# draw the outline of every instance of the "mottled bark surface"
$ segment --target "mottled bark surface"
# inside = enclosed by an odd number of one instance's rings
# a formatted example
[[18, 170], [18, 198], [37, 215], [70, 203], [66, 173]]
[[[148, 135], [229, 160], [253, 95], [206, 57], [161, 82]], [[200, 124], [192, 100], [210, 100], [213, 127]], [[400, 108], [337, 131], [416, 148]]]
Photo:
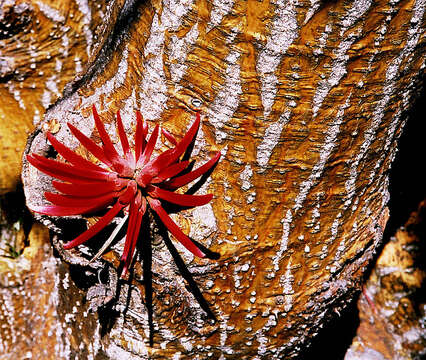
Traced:
[[[297, 356], [334, 314], [345, 306], [359, 290], [364, 272], [381, 240], [387, 218], [388, 172], [411, 99], [424, 66], [424, 21], [425, 1], [357, 1], [353, 2], [285, 1], [200, 1], [110, 2], [100, 37], [92, 36], [94, 50], [82, 75], [67, 90], [62, 100], [49, 109], [29, 143], [28, 151], [48, 154], [44, 130], [53, 128], [57, 138], [72, 147], [78, 146], [64, 125], [69, 121], [94, 139], [98, 140], [90, 113], [91, 104], [96, 104], [107, 124], [113, 124], [115, 110], [120, 109], [129, 136], [133, 133], [134, 110], [138, 108], [151, 124], [159, 123], [177, 137], [182, 137], [196, 110], [205, 115], [195, 151], [199, 159], [207, 159], [213, 150], [222, 150], [222, 160], [203, 189], [216, 194], [213, 203], [177, 216], [177, 220], [187, 233], [221, 255], [218, 261], [196, 259], [179, 246], [180, 251], [218, 319], [217, 323], [209, 322], [180, 275], [161, 239], [153, 243], [154, 331], [154, 347], [148, 347], [148, 326], [141, 269], [137, 264], [130, 299], [128, 284], [122, 285], [118, 296], [100, 316], [105, 333], [103, 337], [94, 336], [92, 348], [107, 358], [133, 355], [137, 358], [201, 358], [270, 359]], [[43, 204], [43, 191], [51, 186], [48, 178], [24, 163], [23, 179], [28, 203]], [[67, 298], [68, 315], [82, 320], [87, 309], [60, 280], [58, 296]], [[62, 230], [56, 247], [60, 250], [61, 240], [75, 237], [80, 232], [65, 222], [47, 219], [57, 230]], [[79, 353], [81, 334], [73, 333], [68, 350], [58, 350], [57, 358], [67, 358]], [[103, 258], [100, 266], [117, 265], [120, 246]], [[84, 263], [83, 257], [76, 251], [64, 255], [68, 262]], [[97, 269], [76, 268], [77, 275], [93, 277]], [[92, 283], [89, 292], [94, 293], [109, 280], [101, 279]], [[110, 136], [115, 136], [115, 126], [109, 126]], [[65, 5], [58, 13], [67, 18]]]
[[426, 300], [423, 293], [426, 274], [423, 260], [425, 255], [426, 213], [426, 201], [423, 201], [416, 212], [412, 213], [405, 226], [400, 228], [383, 250], [372, 273], [365, 286], [364, 294], [358, 304], [360, 313], [360, 325], [355, 339], [345, 358], [346, 360], [359, 359], [422, 359], [426, 354], [426, 333], [425, 329], [426, 311]]
[[28, 135], [36, 126], [40, 126], [46, 109], [60, 97], [66, 84], [82, 71], [104, 26], [103, 20], [108, 12], [103, 1], [93, 1], [47, 0], [39, 1], [23, 0], [9, 1], [1, 0], [0, 5], [0, 148], [1, 152], [0, 171], [0, 195], [15, 189], [20, 177], [21, 161], [22, 155]]

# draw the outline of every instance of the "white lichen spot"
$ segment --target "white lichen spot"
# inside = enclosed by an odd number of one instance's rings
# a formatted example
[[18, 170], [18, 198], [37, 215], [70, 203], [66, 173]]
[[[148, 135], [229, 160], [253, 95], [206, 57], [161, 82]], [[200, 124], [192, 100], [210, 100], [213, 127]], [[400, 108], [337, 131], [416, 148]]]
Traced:
[[13, 95], [13, 97], [18, 104], [20, 108], [24, 110], [26, 109], [25, 104], [22, 98], [21, 99], [20, 91], [14, 87], [16, 86], [11, 82], [7, 82], [6, 85], [8, 88], [9, 93]]
[[181, 80], [187, 69], [188, 65], [186, 61], [187, 57], [189, 53], [192, 49], [195, 42], [199, 34], [198, 23], [190, 29], [184, 37], [180, 38], [174, 34], [172, 37], [169, 45], [168, 52], [170, 64], [169, 68], [172, 82], [176, 84]]
[[[331, 90], [334, 87], [338, 85], [340, 81], [347, 72], [346, 68], [349, 57], [347, 54], [353, 43], [361, 36], [361, 31], [347, 35], [346, 35], [333, 53], [334, 57], [328, 77], [326, 79], [319, 81], [316, 88], [316, 92], [313, 98], [313, 104], [312, 106], [314, 119], [317, 116], [318, 112], [321, 107], [324, 100]], [[353, 3], [352, 7], [348, 11], [343, 17], [341, 21], [341, 28], [340, 32], [341, 36], [360, 19], [369, 9], [372, 3], [372, 0], [361, 0]]]
[[75, 57], [74, 59], [75, 67], [75, 72], [78, 73], [82, 72], [83, 69], [82, 65], [81, 60], [79, 57]]
[[253, 175], [253, 171], [250, 165], [251, 164], [246, 164], [245, 168], [244, 169], [241, 173], [239, 177], [241, 181], [241, 189], [244, 191], [246, 191], [250, 189], [253, 185], [250, 181], [250, 180]]
[[308, 179], [303, 181], [300, 186], [298, 194], [295, 199], [295, 203], [293, 208], [296, 212], [303, 207], [302, 206], [309, 192], [315, 183], [318, 182], [325, 168], [325, 166], [333, 151], [336, 146], [337, 137], [340, 131], [340, 125], [342, 124], [345, 110], [350, 104], [351, 92], [347, 98], [344, 104], [340, 106], [336, 117], [332, 123], [328, 126], [321, 150], [320, 150], [318, 162], [314, 165]]
[[247, 194], [246, 200], [247, 204], [250, 204], [254, 202], [256, 198], [256, 192], [254, 191], [252, 192], [248, 195]]
[[37, 5], [42, 13], [49, 19], [52, 21], [57, 22], [61, 22], [61, 23], [65, 22], [65, 18], [63, 14], [59, 10], [54, 8], [50, 6], [45, 2], [37, 1]]
[[240, 74], [240, 67], [239, 60], [241, 54], [237, 51], [231, 51], [228, 55], [225, 60], [227, 64], [226, 71], [225, 81], [207, 110], [208, 120], [214, 127], [216, 131], [215, 134], [217, 143], [221, 143], [228, 135], [222, 130], [225, 124], [229, 122], [233, 116], [239, 105], [242, 92]]
[[248, 271], [250, 267], [249, 263], [247, 263], [243, 265], [242, 264], [241, 271], [246, 272]]
[[214, 27], [218, 26], [221, 22], [224, 16], [228, 14], [231, 10], [233, 6], [234, 2], [233, 0], [213, 0], [212, 3], [212, 9], [210, 15], [210, 19], [207, 25], [207, 32], [211, 30]]
[[313, 50], [313, 54], [318, 56], [319, 55], [323, 53], [323, 50], [327, 43], [327, 40], [329, 35], [332, 31], [332, 27], [330, 24], [326, 24], [324, 31], [320, 36], [317, 41]]
[[292, 213], [290, 209], [288, 209], [285, 217], [282, 221], [283, 226], [281, 242], [280, 243], [280, 247], [276, 254], [274, 256], [272, 260], [273, 265], [273, 269], [275, 272], [279, 270], [279, 265], [281, 260], [284, 253], [287, 249], [289, 235], [290, 231], [290, 227], [293, 217], [292, 218]]
[[[194, 239], [198, 241], [204, 241], [210, 237], [217, 229], [217, 224], [215, 215], [213, 210], [212, 203], [205, 204], [207, 205], [194, 208], [192, 211], [192, 218], [196, 220], [191, 224], [189, 236]], [[211, 244], [204, 244], [208, 246]]]
[[69, 39], [66, 33], [63, 33], [61, 38], [62, 52], [64, 58], [66, 58], [68, 56], [69, 46]]
[[319, 8], [321, 4], [321, 1], [319, 0], [310, 0], [310, 4], [309, 9], [306, 14], [305, 19], [303, 24], [305, 25], [312, 17], [316, 12]]
[[271, 123], [266, 129], [261, 144], [257, 148], [256, 159], [258, 164], [261, 168], [261, 171], [265, 171], [273, 150], [278, 143], [284, 126], [287, 124], [290, 119], [290, 111], [287, 110], [281, 114], [280, 118], [275, 122]]
[[82, 19], [81, 21], [83, 25], [83, 31], [85, 35], [86, 43], [86, 51], [88, 56], [92, 55], [91, 54], [91, 49], [93, 41], [93, 35], [90, 28], [91, 20], [91, 9], [89, 5], [88, 0], [76, 0], [79, 10], [82, 15]]
[[280, 1], [274, 0], [272, 2], [276, 7], [275, 15], [272, 21], [271, 27], [265, 47], [260, 51], [256, 65], [256, 69], [260, 77], [261, 83], [261, 97], [264, 110], [264, 117], [267, 118], [271, 111], [275, 98], [277, 90], [278, 79], [275, 72], [279, 65], [283, 56], [289, 47], [298, 36], [297, 12], [296, 10], [297, 0]]

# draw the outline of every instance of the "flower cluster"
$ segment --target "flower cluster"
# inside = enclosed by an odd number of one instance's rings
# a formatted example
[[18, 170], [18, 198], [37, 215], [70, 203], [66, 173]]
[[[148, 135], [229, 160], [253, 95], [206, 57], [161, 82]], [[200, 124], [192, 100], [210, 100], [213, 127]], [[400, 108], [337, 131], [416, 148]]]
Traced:
[[[136, 112], [136, 130], [134, 138], [134, 150], [131, 149], [119, 112], [117, 112], [117, 127], [122, 150], [121, 155], [114, 146], [94, 105], [93, 116], [102, 144], [97, 144], [72, 125], [68, 124], [70, 131], [88, 151], [98, 159], [100, 163], [96, 164], [79, 155], [57, 140], [52, 134], [48, 133], [47, 138], [55, 149], [67, 162], [49, 159], [36, 154], [27, 154], [27, 159], [31, 164], [44, 173], [57, 179], [52, 181], [52, 185], [59, 193], [45, 192], [45, 197], [52, 205], [29, 207], [32, 211], [52, 216], [64, 216], [88, 214], [105, 209], [109, 210], [92, 226], [76, 238], [64, 245], [64, 249], [70, 249], [84, 243], [102, 230], [123, 210], [128, 211], [128, 224], [124, 250], [121, 257], [123, 264], [122, 278], [127, 273], [138, 241], [142, 220], [149, 206], [177, 240], [196, 256], [205, 257], [204, 253], [178, 226], [171, 218], [164, 207], [164, 202], [187, 207], [201, 206], [212, 200], [212, 194], [202, 195], [181, 194], [174, 191], [195, 180], [213, 168], [220, 158], [219, 151], [204, 165], [192, 170], [193, 162], [186, 160], [184, 155], [195, 139], [200, 125], [200, 116], [197, 112], [196, 119], [179, 143], [171, 134], [157, 125], [148, 138], [148, 127], [140, 112]], [[156, 157], [152, 156], [160, 131], [174, 147], [163, 152]]]

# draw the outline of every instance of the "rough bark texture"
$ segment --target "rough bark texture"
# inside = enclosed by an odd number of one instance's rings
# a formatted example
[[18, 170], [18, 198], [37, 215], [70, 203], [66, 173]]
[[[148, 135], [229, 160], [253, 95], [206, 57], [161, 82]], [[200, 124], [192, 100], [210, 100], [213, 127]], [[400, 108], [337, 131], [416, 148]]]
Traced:
[[21, 160], [27, 137], [34, 127], [40, 125], [46, 109], [60, 97], [65, 85], [79, 73], [87, 62], [102, 26], [107, 6], [101, 1], [91, 1], [51, 0], [36, 1], [24, 0], [9, 1], [1, 0], [0, 5], [0, 151], [1, 155], [0, 168], [0, 195], [15, 190], [20, 177]]
[[361, 323], [358, 329], [357, 335], [345, 358], [346, 360], [359, 359], [422, 359], [426, 353], [426, 334], [425, 330], [426, 312], [426, 300], [423, 292], [426, 274], [424, 265], [426, 224], [426, 201], [423, 201], [416, 212], [412, 213], [405, 226], [400, 228], [390, 242], [385, 246], [365, 287], [364, 295], [358, 303]]
[[[184, 231], [222, 255], [218, 261], [195, 259], [183, 249], [179, 249], [218, 319], [217, 323], [209, 322], [183, 281], [161, 239], [153, 245], [154, 320], [156, 325], [153, 348], [148, 346], [148, 326], [141, 269], [137, 265], [129, 299], [129, 286], [122, 285], [117, 299], [97, 315], [85, 317], [89, 304], [82, 306], [77, 290], [59, 277], [55, 299], [65, 309], [59, 319], [73, 319], [69, 326], [70, 336], [57, 337], [56, 358], [69, 358], [81, 353], [113, 358], [132, 355], [136, 358], [197, 358], [273, 359], [296, 357], [339, 308], [343, 308], [360, 288], [363, 274], [381, 240], [387, 218], [388, 182], [387, 173], [395, 153], [396, 143], [425, 61], [424, 38], [425, 0], [332, 2], [308, 1], [195, 1], [110, 2], [98, 39], [94, 36], [88, 64], [81, 76], [68, 88], [62, 100], [49, 109], [29, 143], [27, 151], [48, 154], [44, 130], [54, 127], [56, 137], [71, 147], [77, 145], [64, 124], [69, 121], [96, 140], [89, 106], [96, 103], [106, 123], [113, 123], [115, 110], [121, 109], [127, 132], [131, 135], [135, 109], [139, 109], [150, 123], [159, 123], [179, 138], [183, 134], [196, 110], [201, 110], [205, 118], [195, 149], [203, 160], [214, 150], [222, 149], [222, 160], [204, 189], [216, 194], [212, 204], [176, 217]], [[28, 203], [43, 203], [43, 191], [49, 188], [49, 179], [24, 163], [23, 179]], [[43, 219], [56, 230], [63, 230], [55, 244], [68, 262], [85, 264], [85, 259], [76, 252], [67, 255], [61, 251], [61, 240], [78, 235], [76, 229], [54, 219]], [[110, 298], [112, 292], [102, 284], [115, 277], [93, 281], [89, 290], [101, 302]], [[75, 269], [76, 278], [94, 278], [96, 268]], [[100, 266], [117, 265], [118, 253], [111, 251]], [[99, 328], [91, 325], [99, 314], [105, 336], [99, 338]], [[69, 5], [58, 8], [59, 14], [68, 20]], [[87, 332], [75, 330], [87, 325]], [[115, 126], [108, 130], [115, 137]]]

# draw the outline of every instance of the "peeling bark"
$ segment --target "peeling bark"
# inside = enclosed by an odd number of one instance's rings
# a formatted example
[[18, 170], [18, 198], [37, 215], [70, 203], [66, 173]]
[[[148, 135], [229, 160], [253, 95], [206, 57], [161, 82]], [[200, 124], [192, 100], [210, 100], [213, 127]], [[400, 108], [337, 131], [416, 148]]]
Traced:
[[399, 229], [383, 250], [364, 289], [363, 294], [358, 303], [361, 322], [354, 340], [346, 355], [345, 360], [369, 358], [394, 359], [421, 359], [426, 353], [426, 337], [424, 326], [426, 315], [425, 308], [426, 302], [424, 297], [421, 293], [424, 288], [426, 273], [421, 259], [424, 255], [424, 245], [426, 200], [419, 204], [418, 210], [412, 213], [405, 225]]
[[[115, 110], [121, 110], [127, 134], [133, 134], [134, 109], [139, 109], [151, 125], [159, 123], [178, 138], [182, 137], [196, 110], [205, 116], [194, 150], [202, 160], [214, 151], [222, 149], [222, 160], [203, 190], [216, 194], [212, 204], [176, 217], [185, 232], [222, 256], [219, 260], [196, 260], [183, 247], [178, 248], [219, 322], [211, 324], [186, 286], [160, 236], [153, 241], [154, 347], [148, 347], [149, 329], [148, 316], [144, 302], [143, 273], [140, 264], [136, 263], [130, 298], [127, 284], [122, 285], [112, 308], [117, 316], [102, 338], [95, 337], [98, 351], [109, 359], [132, 355], [136, 358], [198, 358], [275, 359], [296, 357], [337, 311], [343, 308], [360, 289], [363, 275], [381, 241], [388, 214], [388, 171], [395, 154], [397, 141], [424, 68], [424, 0], [331, 2], [303, 1], [195, 1], [110, 2], [105, 10], [106, 20], [97, 37], [86, 27], [85, 40], [92, 39], [87, 65], [74, 82], [67, 87], [63, 97], [48, 109], [28, 144], [27, 152], [49, 153], [45, 132], [54, 126], [57, 139], [87, 155], [67, 130], [66, 123], [71, 123], [97, 141], [89, 108], [94, 104], [98, 107], [112, 137], [117, 138], [113, 122]], [[49, 179], [24, 162], [23, 179], [28, 204], [44, 204], [43, 194], [50, 186]], [[71, 219], [67, 221], [45, 219], [61, 241], [79, 235], [74, 226], [94, 219]], [[102, 258], [102, 266], [118, 266], [120, 245]], [[73, 355], [79, 353], [79, 342], [72, 335], [69, 349]], [[75, 257], [85, 257], [76, 251], [66, 260], [84, 263]], [[88, 308], [75, 304], [78, 318]], [[58, 14], [68, 19], [65, 5]], [[59, 352], [56, 358], [68, 358], [69, 353]]]

